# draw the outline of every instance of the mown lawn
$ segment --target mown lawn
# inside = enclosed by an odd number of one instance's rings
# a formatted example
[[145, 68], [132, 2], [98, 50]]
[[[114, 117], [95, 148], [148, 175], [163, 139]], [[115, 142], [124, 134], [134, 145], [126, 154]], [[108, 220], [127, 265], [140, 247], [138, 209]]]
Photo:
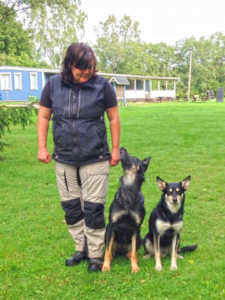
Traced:
[[[170, 271], [170, 257], [163, 259], [163, 272], [157, 272], [154, 268], [154, 258], [145, 261], [143, 248], [139, 250], [140, 272], [136, 274], [131, 274], [129, 261], [124, 258], [117, 258], [113, 260], [110, 273], [87, 273], [87, 261], [72, 268], [64, 267], [65, 260], [74, 253], [74, 245], [67, 230], [56, 187], [54, 171], [54, 162], [48, 165], [40, 164], [37, 159], [36, 115], [33, 124], [24, 130], [19, 127], [13, 127], [10, 134], [5, 135], [4, 140], [11, 145], [5, 149], [0, 162], [0, 299], [166, 299], [225, 299], [225, 262], [224, 258], [225, 192], [225, 103], [169, 103], [134, 105], [120, 108], [122, 128], [121, 145], [127, 148], [130, 154], [143, 158], [153, 156], [146, 177], [146, 181], [143, 186], [146, 206], [146, 216], [142, 229], [143, 236], [148, 232], [148, 216], [161, 197], [156, 182], [156, 175], [168, 181], [179, 181], [191, 174], [191, 183], [186, 195], [184, 225], [181, 237], [182, 246], [198, 243], [198, 249], [194, 252], [185, 254], [184, 260], [178, 260], [178, 271]], [[106, 214], [108, 222], [108, 209], [118, 186], [119, 178], [122, 173], [120, 165], [111, 169], [107, 199]], [[49, 151], [53, 149], [51, 133], [49, 139]]]

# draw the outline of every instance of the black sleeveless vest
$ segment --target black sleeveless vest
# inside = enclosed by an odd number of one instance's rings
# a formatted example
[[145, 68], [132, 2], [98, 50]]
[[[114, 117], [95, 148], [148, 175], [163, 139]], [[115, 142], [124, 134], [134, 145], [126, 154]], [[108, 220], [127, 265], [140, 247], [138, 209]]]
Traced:
[[104, 117], [104, 113], [106, 109], [104, 101], [104, 87], [106, 79], [99, 76], [95, 76], [86, 83], [81, 86], [79, 90], [75, 93], [72, 88], [71, 84], [63, 80], [59, 74], [54, 76], [50, 77], [50, 95], [52, 102], [53, 124], [53, 128], [52, 128], [55, 147], [54, 148], [53, 159], [60, 162], [77, 166], [85, 165], [110, 159], [110, 154], [107, 139], [107, 135]]

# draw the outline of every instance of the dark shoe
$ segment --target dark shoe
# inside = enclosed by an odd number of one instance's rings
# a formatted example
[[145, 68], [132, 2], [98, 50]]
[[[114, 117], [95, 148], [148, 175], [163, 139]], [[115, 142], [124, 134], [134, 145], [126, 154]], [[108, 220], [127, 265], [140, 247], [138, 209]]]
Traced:
[[100, 258], [89, 258], [88, 270], [91, 272], [96, 272], [101, 271], [102, 267], [102, 262]]
[[75, 255], [70, 258], [66, 260], [65, 265], [68, 266], [72, 266], [77, 265], [83, 260], [87, 259], [87, 256], [86, 252], [76, 251]]

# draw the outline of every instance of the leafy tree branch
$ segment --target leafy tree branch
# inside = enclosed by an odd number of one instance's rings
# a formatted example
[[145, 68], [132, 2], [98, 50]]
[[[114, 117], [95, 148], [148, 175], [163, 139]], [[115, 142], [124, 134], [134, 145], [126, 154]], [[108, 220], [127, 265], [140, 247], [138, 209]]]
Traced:
[[21, 125], [23, 129], [24, 128], [31, 123], [32, 123], [32, 117], [34, 110], [34, 109], [30, 107], [12, 108], [0, 106], [0, 152], [2, 152], [5, 146], [9, 145], [1, 140], [3, 136], [4, 136], [6, 132], [10, 132], [10, 126], [15, 125]]

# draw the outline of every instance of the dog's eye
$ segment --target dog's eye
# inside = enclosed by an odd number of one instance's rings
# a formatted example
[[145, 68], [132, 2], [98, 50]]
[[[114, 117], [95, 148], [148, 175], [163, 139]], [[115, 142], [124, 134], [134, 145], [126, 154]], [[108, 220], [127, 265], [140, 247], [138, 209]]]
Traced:
[[134, 172], [136, 169], [135, 164], [134, 166], [133, 164], [131, 168]]

